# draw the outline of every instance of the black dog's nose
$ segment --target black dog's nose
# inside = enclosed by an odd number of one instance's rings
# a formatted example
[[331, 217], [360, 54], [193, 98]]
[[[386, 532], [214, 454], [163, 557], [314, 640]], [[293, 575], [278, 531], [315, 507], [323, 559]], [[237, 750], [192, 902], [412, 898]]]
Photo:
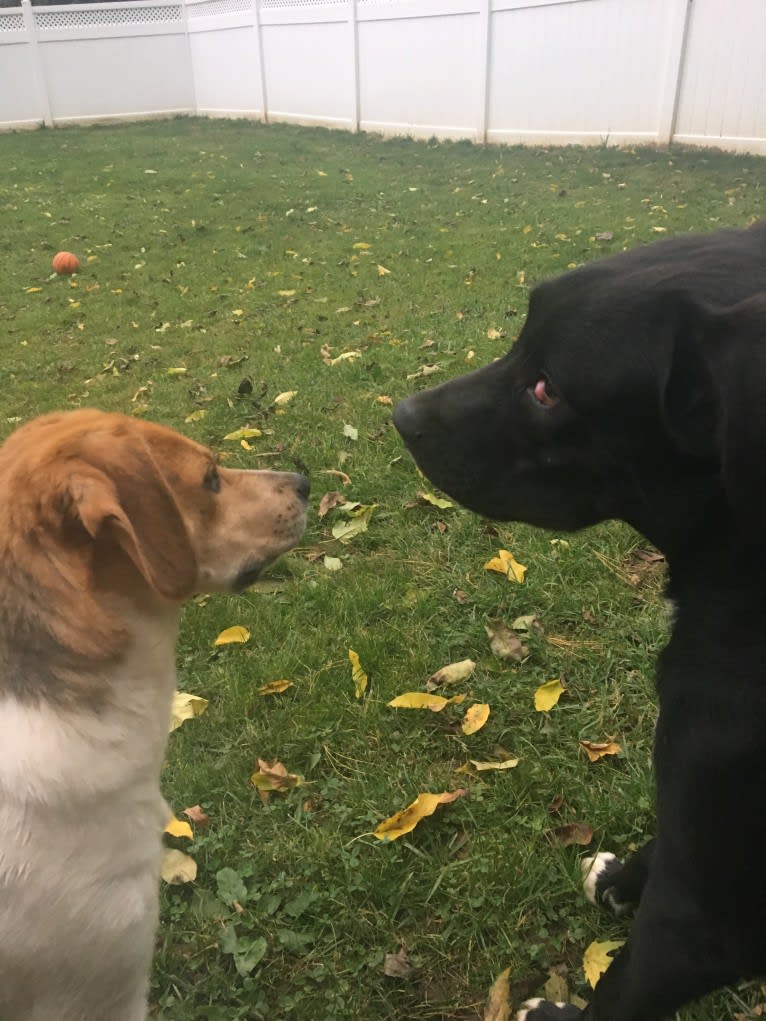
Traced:
[[420, 424], [420, 418], [415, 405], [415, 397], [411, 396], [398, 402], [394, 408], [392, 418], [394, 425], [406, 443], [417, 441], [422, 436], [422, 430]]
[[301, 474], [295, 473], [294, 476], [294, 484], [297, 495], [305, 501], [307, 501], [310, 493], [311, 485], [309, 478]]

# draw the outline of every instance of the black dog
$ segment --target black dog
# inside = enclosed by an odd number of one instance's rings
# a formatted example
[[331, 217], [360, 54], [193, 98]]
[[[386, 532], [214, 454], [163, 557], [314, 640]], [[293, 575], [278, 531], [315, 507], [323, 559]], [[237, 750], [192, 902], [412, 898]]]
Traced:
[[[766, 591], [766, 220], [748, 229], [676, 238], [591, 263], [535, 288], [520, 338], [505, 357], [475, 372], [402, 401], [394, 410], [394, 422], [422, 470], [434, 483], [470, 509], [497, 519], [522, 521], [547, 528], [573, 530], [613, 517], [629, 522], [665, 552], [669, 566], [668, 594], [676, 608], [671, 638], [658, 663], [659, 720], [655, 740], [658, 836], [624, 865], [611, 855], [596, 856], [585, 890], [617, 911], [638, 903], [629, 939], [597, 986], [587, 1009], [530, 1000], [518, 1014], [519, 1021], [656, 1021], [710, 990], [766, 970]], [[715, 571], [704, 553], [715, 548]]]

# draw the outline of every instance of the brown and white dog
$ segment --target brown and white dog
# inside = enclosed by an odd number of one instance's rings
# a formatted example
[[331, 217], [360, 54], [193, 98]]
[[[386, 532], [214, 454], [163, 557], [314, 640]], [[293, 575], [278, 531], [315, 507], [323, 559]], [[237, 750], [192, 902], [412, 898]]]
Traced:
[[300, 474], [219, 468], [210, 450], [166, 428], [124, 416], [83, 410], [40, 417], [16, 430], [0, 449], [0, 1018], [4, 1021], [142, 1021], [146, 1017], [148, 977], [158, 910], [158, 873], [162, 831], [169, 815], [158, 786], [176, 677], [175, 645], [180, 604], [196, 592], [234, 592], [253, 582], [262, 568], [299, 541], [304, 530], [309, 482]]

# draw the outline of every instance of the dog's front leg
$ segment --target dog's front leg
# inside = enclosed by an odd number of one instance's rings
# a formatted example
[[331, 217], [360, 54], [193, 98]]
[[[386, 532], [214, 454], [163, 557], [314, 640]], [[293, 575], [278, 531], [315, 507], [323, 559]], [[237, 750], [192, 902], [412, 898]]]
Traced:
[[671, 882], [656, 868], [648, 880], [628, 939], [596, 986], [591, 1003], [583, 1010], [567, 1005], [538, 1000], [528, 1001], [517, 1014], [517, 1021], [660, 1021], [672, 1016], [682, 1005], [740, 977], [728, 970], [724, 971], [719, 963], [725, 955], [709, 939], [710, 928], [699, 915], [693, 904], [679, 898], [679, 882]]

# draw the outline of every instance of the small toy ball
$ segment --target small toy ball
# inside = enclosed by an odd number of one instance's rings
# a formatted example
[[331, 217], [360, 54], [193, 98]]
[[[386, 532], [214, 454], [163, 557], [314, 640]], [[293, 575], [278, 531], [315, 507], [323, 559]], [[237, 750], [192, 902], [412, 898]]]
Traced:
[[78, 258], [73, 253], [65, 251], [60, 251], [54, 257], [52, 261], [52, 268], [57, 274], [64, 275], [70, 275], [77, 272], [80, 268], [80, 264]]

